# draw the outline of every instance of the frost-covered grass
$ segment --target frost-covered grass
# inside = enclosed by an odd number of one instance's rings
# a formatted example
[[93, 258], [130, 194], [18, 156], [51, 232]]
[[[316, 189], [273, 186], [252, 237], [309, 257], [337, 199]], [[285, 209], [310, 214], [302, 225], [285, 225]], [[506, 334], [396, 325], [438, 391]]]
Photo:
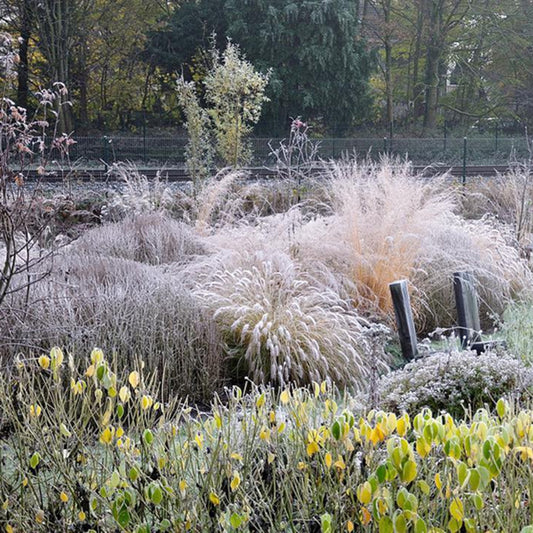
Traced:
[[[410, 165], [387, 160], [378, 165], [347, 161], [326, 167], [322, 181], [298, 183], [298, 191], [307, 190], [298, 204], [291, 182], [249, 183], [238, 173], [221, 174], [190, 195], [170, 191], [162, 182], [153, 183], [121, 166], [127, 192], [110, 195], [102, 226], [88, 231], [47, 264], [53, 275], [27, 293], [17, 293], [1, 310], [0, 330], [4, 355], [23, 350], [37, 353], [59, 343], [76, 354], [98, 345], [129, 359], [143, 352], [161, 373], [168, 366], [176, 377], [183, 371], [185, 389], [173, 378], [178, 391], [193, 390], [196, 377], [201, 378], [203, 391], [212, 391], [226, 375], [279, 385], [325, 380], [354, 389], [364, 388], [385, 366], [383, 325], [394, 326], [388, 283], [403, 278], [409, 281], [417, 328], [422, 333], [455, 324], [452, 277], [457, 269], [475, 272], [485, 325], [514, 299], [531, 297], [533, 277], [515, 242], [513, 228], [491, 217], [468, 219], [460, 214], [458, 192], [443, 179], [428, 180], [414, 175]], [[203, 371], [194, 375], [193, 363], [197, 357]]]

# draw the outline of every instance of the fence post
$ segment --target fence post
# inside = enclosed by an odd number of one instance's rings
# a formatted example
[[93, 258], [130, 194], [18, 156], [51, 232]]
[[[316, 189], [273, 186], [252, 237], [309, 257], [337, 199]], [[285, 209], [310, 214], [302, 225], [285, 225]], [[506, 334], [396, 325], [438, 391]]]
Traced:
[[108, 157], [108, 138], [107, 136], [103, 136], [102, 140], [103, 144], [103, 152], [102, 159], [104, 163], [104, 172], [107, 173], [108, 171], [108, 165], [107, 161]]
[[465, 186], [466, 184], [466, 172], [467, 152], [467, 138], [465, 135], [464, 139], [463, 148], [463, 156], [462, 177], [462, 185]]
[[499, 131], [498, 124], [496, 124], [495, 129], [495, 157], [497, 157], [498, 147], [498, 137]]
[[383, 151], [384, 155], [387, 154], [387, 137], [384, 137], [383, 140]]
[[403, 357], [407, 360], [413, 359], [418, 353], [416, 332], [413, 317], [408, 289], [408, 283], [405, 279], [388, 284], [391, 293], [398, 329], [401, 348]]
[[447, 147], [447, 122], [448, 121], [444, 120], [444, 129], [443, 134], [444, 132], [443, 145], [443, 149], [444, 157], [446, 157]]
[[453, 281], [458, 319], [459, 334], [461, 339], [462, 347], [465, 348], [481, 342], [480, 330], [481, 332], [478, 304], [474, 273], [462, 271], [454, 273]]

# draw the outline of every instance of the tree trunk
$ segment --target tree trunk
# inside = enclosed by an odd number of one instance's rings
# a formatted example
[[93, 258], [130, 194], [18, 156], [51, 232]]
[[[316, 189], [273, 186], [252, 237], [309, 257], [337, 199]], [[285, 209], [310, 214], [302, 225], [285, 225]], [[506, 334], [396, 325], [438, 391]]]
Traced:
[[20, 7], [21, 12], [20, 19], [20, 23], [19, 60], [17, 72], [17, 105], [24, 108], [28, 109], [29, 83], [29, 41], [31, 37], [32, 23], [32, 15], [31, 8], [29, 4], [29, 0], [23, 0]]
[[441, 38], [442, 7], [440, 2], [433, 0], [429, 2], [429, 23], [428, 42], [426, 56], [425, 81], [425, 92], [424, 129], [431, 130], [435, 128], [436, 124], [440, 81], [440, 69], [441, 59], [443, 55], [443, 44]]

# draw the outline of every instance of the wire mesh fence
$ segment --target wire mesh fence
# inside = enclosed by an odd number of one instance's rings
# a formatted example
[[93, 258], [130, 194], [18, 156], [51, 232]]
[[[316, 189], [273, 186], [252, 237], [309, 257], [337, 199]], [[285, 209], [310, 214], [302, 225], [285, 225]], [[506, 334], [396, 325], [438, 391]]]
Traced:
[[[529, 159], [530, 155], [526, 138], [459, 138], [444, 137], [436, 138], [327, 138], [314, 140], [318, 145], [318, 156], [326, 160], [352, 156], [365, 157], [376, 160], [386, 155], [408, 159], [416, 165], [440, 164], [445, 165], [479, 165], [504, 164], [515, 161], [522, 162]], [[149, 166], [180, 166], [184, 164], [187, 137], [132, 137], [110, 136], [108, 137], [75, 137], [76, 143], [70, 148], [70, 159], [84, 161], [90, 164], [108, 164], [128, 161]], [[272, 166], [277, 161], [273, 152], [286, 139], [261, 137], [249, 139], [253, 154], [252, 164], [258, 166]]]

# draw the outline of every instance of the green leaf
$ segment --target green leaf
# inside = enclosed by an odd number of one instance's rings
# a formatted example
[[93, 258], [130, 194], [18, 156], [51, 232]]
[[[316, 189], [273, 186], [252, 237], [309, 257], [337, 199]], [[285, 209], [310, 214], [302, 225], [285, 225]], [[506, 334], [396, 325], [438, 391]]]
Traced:
[[154, 439], [154, 437], [152, 432], [150, 429], [146, 429], [143, 433], [143, 441], [147, 446], [151, 445]]
[[415, 525], [414, 529], [415, 533], [427, 533], [427, 528], [426, 524], [424, 520], [420, 518], [419, 518], [415, 521]]
[[420, 490], [424, 495], [429, 495], [430, 491], [430, 487], [426, 481], [422, 480], [418, 480], [416, 484]]
[[379, 533], [393, 533], [394, 531], [394, 527], [392, 519], [388, 516], [383, 516], [379, 521]]
[[161, 502], [163, 498], [163, 493], [159, 485], [157, 484], [152, 483], [149, 487], [148, 492], [150, 500], [154, 505], [159, 505]]
[[117, 416], [120, 420], [123, 417], [124, 413], [124, 408], [122, 404], [118, 404], [117, 407]]
[[234, 529], [238, 529], [243, 523], [245, 521], [245, 517], [242, 516], [236, 513], [233, 513], [230, 517], [230, 524]]
[[41, 458], [39, 453], [37, 452], [35, 452], [30, 459], [29, 463], [31, 468], [34, 469], [38, 466], [39, 463]]
[[332, 426], [331, 432], [333, 436], [336, 440], [339, 440], [341, 436], [341, 425], [337, 419]]
[[387, 467], [384, 463], [377, 468], [376, 472], [376, 476], [380, 484], [387, 480]]
[[326, 513], [321, 516], [321, 533], [333, 533], [332, 522], [332, 516], [328, 513]]
[[415, 462], [409, 459], [404, 465], [402, 469], [400, 474], [400, 478], [404, 483], [408, 484], [416, 478], [417, 472], [417, 467]]
[[529, 525], [524, 527], [523, 527], [520, 533], [533, 533], [533, 525]]

